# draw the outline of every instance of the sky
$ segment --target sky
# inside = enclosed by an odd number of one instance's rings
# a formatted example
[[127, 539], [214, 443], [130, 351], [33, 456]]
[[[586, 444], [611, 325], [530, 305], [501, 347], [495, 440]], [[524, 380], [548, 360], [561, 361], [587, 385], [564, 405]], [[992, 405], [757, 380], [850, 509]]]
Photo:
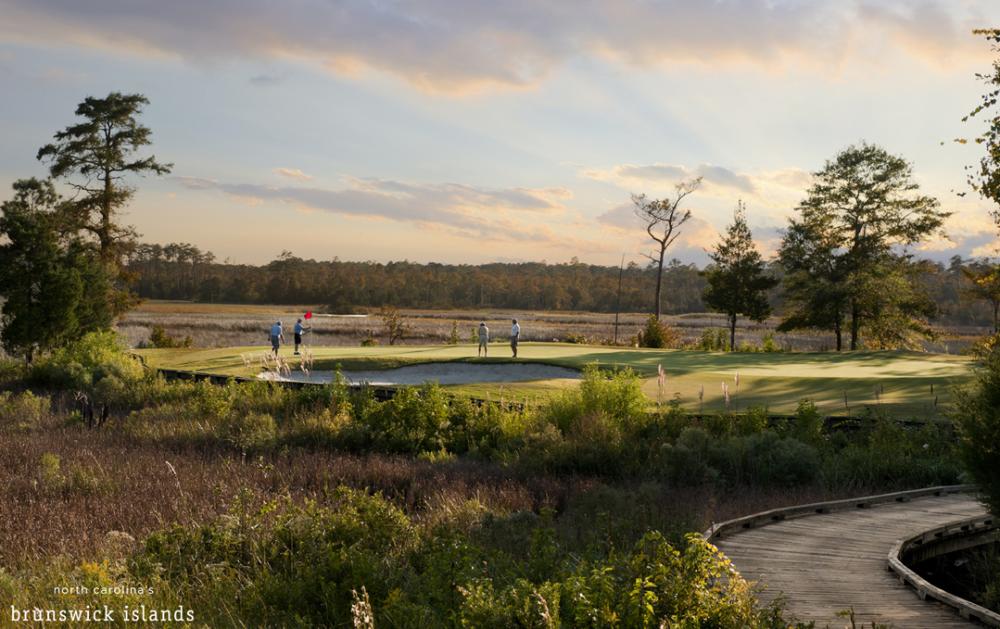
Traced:
[[685, 202], [694, 215], [667, 256], [702, 265], [742, 199], [761, 252], [773, 256], [783, 228], [808, 189], [811, 174], [851, 143], [874, 142], [912, 162], [915, 180], [953, 214], [942, 233], [919, 246], [919, 255], [934, 259], [995, 255], [999, 243], [988, 203], [967, 192], [964, 167], [980, 158], [976, 147], [951, 141], [978, 133], [977, 121], [961, 122], [985, 91], [975, 74], [988, 71], [997, 54], [971, 29], [1000, 26], [1000, 2], [993, 0], [288, 0], [0, 0], [0, 199], [9, 198], [13, 180], [47, 173], [34, 154], [54, 133], [72, 123], [77, 102], [114, 91], [144, 94], [150, 101], [141, 118], [153, 131], [151, 153], [174, 166], [170, 175], [133, 179], [137, 192], [125, 218], [150, 242], [188, 242], [238, 263], [264, 263], [287, 249], [302, 258], [463, 263], [536, 260], [609, 264], [642, 259], [652, 245], [632, 211], [631, 193], [666, 198], [679, 181], [702, 175], [703, 186]]

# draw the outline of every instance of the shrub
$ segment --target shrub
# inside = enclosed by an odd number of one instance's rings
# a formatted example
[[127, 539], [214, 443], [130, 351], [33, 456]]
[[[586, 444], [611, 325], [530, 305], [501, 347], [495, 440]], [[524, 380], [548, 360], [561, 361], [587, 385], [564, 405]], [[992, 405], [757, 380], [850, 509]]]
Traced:
[[816, 449], [794, 439], [779, 437], [776, 433], [768, 431], [746, 437], [746, 455], [744, 475], [745, 481], [749, 485], [794, 486], [801, 485], [811, 482], [818, 476], [819, 458]]
[[729, 344], [729, 334], [727, 330], [722, 328], [707, 328], [703, 330], [699, 339], [695, 345], [695, 349], [706, 351], [727, 351]]
[[578, 389], [567, 391], [554, 398], [541, 410], [542, 416], [565, 433], [573, 431], [574, 425], [588, 417], [599, 415], [618, 427], [631, 427], [640, 425], [645, 419], [648, 407], [648, 401], [641, 389], [641, 382], [638, 376], [630, 369], [609, 373], [601, 371], [596, 364], [590, 364], [584, 368], [582, 381]]
[[29, 391], [15, 394], [8, 391], [0, 392], [0, 427], [12, 427], [19, 430], [27, 430], [39, 427], [49, 414], [50, 406], [50, 400], [46, 397], [37, 395]]
[[294, 417], [288, 424], [282, 438], [282, 443], [302, 446], [338, 448], [348, 446], [350, 441], [348, 433], [354, 426], [349, 412], [345, 407], [339, 410], [327, 408], [321, 411], [308, 413]]
[[429, 384], [418, 388], [410, 387], [400, 388], [390, 400], [370, 404], [358, 418], [368, 432], [372, 444], [383, 451], [405, 453], [415, 453], [440, 450], [445, 447], [450, 415], [447, 398], [439, 385]]
[[410, 326], [403, 318], [400, 312], [397, 308], [389, 306], [383, 306], [379, 311], [377, 316], [381, 319], [384, 330], [385, 329], [387, 341], [389, 345], [395, 345], [397, 341], [401, 340], [410, 330]]
[[61, 460], [59, 456], [53, 453], [43, 453], [39, 459], [38, 468], [38, 482], [43, 488], [52, 490], [60, 488], [64, 482], [64, 478], [61, 471]]
[[154, 348], [187, 348], [192, 346], [193, 342], [191, 337], [187, 336], [183, 339], [178, 339], [168, 334], [163, 326], [159, 325], [154, 325], [151, 331], [149, 345]]
[[745, 413], [736, 417], [736, 428], [739, 433], [745, 435], [755, 434], [767, 430], [769, 421], [768, 408], [761, 406], [752, 406]]
[[680, 340], [680, 336], [678, 332], [668, 325], [656, 319], [655, 315], [650, 315], [648, 318], [644, 328], [637, 334], [637, 343], [640, 347], [651, 348], [673, 348], [677, 346]]
[[240, 450], [245, 452], [261, 448], [271, 443], [277, 435], [277, 426], [275, 420], [269, 415], [261, 413], [252, 413], [248, 414], [232, 413], [220, 424], [221, 436]]
[[[322, 507], [310, 501], [299, 507], [287, 499], [268, 503], [258, 510], [249, 510], [238, 501], [230, 515], [224, 516], [210, 524], [187, 528], [177, 527], [152, 534], [131, 562], [131, 572], [140, 579], [163, 575], [176, 596], [203, 615], [199, 620], [210, 626], [232, 623], [232, 617], [250, 619], [262, 626], [339, 626], [352, 617], [353, 591], [365, 590], [378, 603], [389, 597], [390, 584], [402, 585], [400, 570], [405, 555], [416, 548], [416, 531], [405, 514], [382, 497], [340, 487], [333, 492], [332, 506]], [[377, 614], [380, 605], [372, 604]]]
[[791, 436], [804, 443], [817, 447], [823, 443], [823, 432], [824, 422], [822, 416], [814, 403], [807, 399], [803, 399], [798, 404], [790, 429]]
[[773, 332], [768, 332], [763, 335], [761, 348], [764, 353], [775, 353], [783, 351], [780, 345], [776, 341]]
[[[61, 348], [34, 364], [30, 376], [36, 382], [87, 392], [96, 402], [118, 405], [129, 405], [131, 401], [131, 389], [145, 378], [145, 371], [139, 361], [128, 354], [122, 340], [113, 331], [90, 332], [80, 339]], [[109, 381], [102, 384], [105, 379]]]
[[1000, 441], [1000, 348], [994, 347], [984, 358], [977, 371], [975, 383], [969, 387], [956, 391], [953, 416], [958, 430], [960, 455], [967, 469], [980, 488], [984, 499], [992, 514], [1000, 514], [1000, 450], [997, 446]]
[[683, 429], [674, 444], [667, 444], [661, 447], [656, 467], [661, 477], [675, 485], [689, 485], [697, 486], [718, 479], [718, 471], [708, 465], [707, 456], [712, 438], [704, 429], [693, 425]]

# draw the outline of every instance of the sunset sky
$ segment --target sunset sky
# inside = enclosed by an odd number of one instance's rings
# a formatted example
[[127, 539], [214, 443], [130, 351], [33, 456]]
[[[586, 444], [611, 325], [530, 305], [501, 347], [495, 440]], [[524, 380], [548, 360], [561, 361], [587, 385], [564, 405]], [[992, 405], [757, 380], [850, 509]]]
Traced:
[[922, 245], [926, 257], [993, 255], [997, 246], [987, 204], [965, 190], [963, 166], [979, 159], [978, 148], [950, 142], [980, 127], [960, 121], [984, 91], [974, 74], [987, 71], [995, 54], [971, 29], [1000, 26], [998, 0], [493, 0], [167, 0], [0, 0], [0, 199], [16, 178], [45, 175], [34, 154], [58, 130], [73, 122], [76, 103], [114, 91], [145, 93], [151, 102], [142, 119], [152, 129], [156, 158], [175, 164], [171, 176], [136, 180], [139, 191], [126, 217], [149, 242], [187, 241], [236, 262], [263, 263], [287, 249], [305, 258], [461, 262], [579, 259], [604, 264], [639, 259], [649, 248], [631, 213], [630, 192], [664, 196], [678, 179], [702, 174], [706, 185], [689, 199], [694, 215], [673, 254], [684, 261], [702, 264], [739, 199], [746, 201], [751, 228], [769, 255], [814, 172], [839, 150], [863, 139], [912, 160], [918, 182], [955, 214], [947, 225], [947, 236]]

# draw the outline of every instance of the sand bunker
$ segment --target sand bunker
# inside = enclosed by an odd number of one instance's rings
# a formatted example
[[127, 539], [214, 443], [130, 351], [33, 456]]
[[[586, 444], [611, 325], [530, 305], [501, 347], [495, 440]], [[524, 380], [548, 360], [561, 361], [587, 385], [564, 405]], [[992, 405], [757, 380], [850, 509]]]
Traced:
[[[500, 363], [490, 364], [452, 362], [414, 365], [386, 370], [342, 371], [343, 375], [351, 385], [367, 384], [374, 386], [418, 385], [428, 382], [435, 382], [444, 385], [496, 382], [515, 382], [556, 379], [580, 379], [580, 372], [566, 368], [534, 363]], [[300, 371], [293, 371], [289, 377], [269, 372], [260, 374], [259, 378], [278, 381], [316, 383], [328, 383], [333, 380], [334, 371], [311, 371], [308, 376]]]

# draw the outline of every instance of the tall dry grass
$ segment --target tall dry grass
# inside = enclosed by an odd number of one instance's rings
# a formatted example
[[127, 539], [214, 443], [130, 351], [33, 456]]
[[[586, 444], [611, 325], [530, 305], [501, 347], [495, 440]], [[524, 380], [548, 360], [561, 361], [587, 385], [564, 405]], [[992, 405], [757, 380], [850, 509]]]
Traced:
[[[66, 417], [53, 417], [48, 427], [25, 431], [4, 431], [4, 446], [0, 451], [0, 566], [14, 567], [58, 556], [80, 559], [96, 557], [104, 547], [109, 532], [121, 531], [141, 540], [152, 531], [176, 524], [202, 523], [227, 512], [236, 495], [254, 505], [287, 493], [297, 499], [314, 498], [322, 503], [330, 490], [340, 485], [379, 491], [417, 518], [446, 518], [448, 511], [474, 498], [497, 514], [551, 508], [563, 515], [566, 535], [589, 535], [595, 514], [606, 510], [609, 501], [627, 503], [636, 489], [576, 475], [561, 476], [515, 472], [495, 464], [462, 459], [436, 463], [418, 459], [372, 454], [363, 456], [294, 449], [247, 458], [223, 449], [135, 441], [112, 427], [96, 430], [62, 425]], [[733, 495], [710, 488], [672, 488], [649, 483], [643, 491], [642, 515], [636, 517], [636, 528], [657, 525], [666, 530], [705, 528], [711, 522], [774, 506], [844, 496], [840, 493], [813, 488], [741, 491]]]
[[[278, 318], [290, 329], [301, 312], [276, 305], [271, 311], [261, 306], [248, 307], [244, 312], [231, 305], [219, 306], [216, 312], [207, 305], [194, 311], [179, 304], [173, 309], [160, 302], [151, 302], [125, 315], [118, 325], [119, 330], [133, 347], [148, 342], [153, 326], [162, 326], [169, 335], [179, 338], [190, 336], [197, 347], [267, 345], [270, 325]], [[509, 327], [511, 318], [517, 318], [522, 327], [522, 339], [528, 341], [568, 341], [595, 343], [611, 343], [614, 337], [614, 314], [571, 312], [521, 312], [497, 310], [454, 311], [406, 310], [401, 312], [410, 328], [402, 342], [408, 344], [430, 344], [447, 343], [451, 336], [453, 323], [457, 323], [460, 342], [469, 342], [479, 322], [483, 321], [498, 334]], [[364, 317], [316, 317], [311, 320], [312, 330], [306, 338], [307, 343], [332, 346], [358, 346], [371, 332], [385, 344], [385, 333], [377, 316], [372, 314]], [[766, 334], [774, 334], [779, 346], [798, 351], [817, 351], [833, 348], [833, 335], [804, 332], [775, 334], [777, 318], [762, 323], [740, 320], [737, 330], [737, 343], [760, 344]], [[666, 322], [677, 330], [682, 343], [694, 344], [706, 329], [726, 327], [725, 317], [708, 312], [663, 317]], [[640, 313], [623, 313], [619, 319], [618, 341], [628, 345], [645, 324], [647, 315]]]

